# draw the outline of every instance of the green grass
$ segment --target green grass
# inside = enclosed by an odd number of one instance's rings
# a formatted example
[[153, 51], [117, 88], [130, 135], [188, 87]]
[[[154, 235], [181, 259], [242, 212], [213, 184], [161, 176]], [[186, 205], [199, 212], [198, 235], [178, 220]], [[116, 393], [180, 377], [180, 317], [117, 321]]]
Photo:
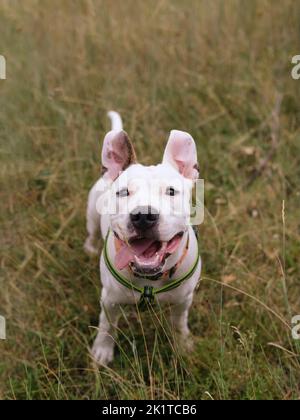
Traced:
[[[299, 314], [299, 237], [300, 123], [299, 82], [291, 79], [291, 57], [299, 53], [299, 28], [300, 8], [295, 1], [165, 1], [107, 1], [83, 0], [0, 2], [0, 53], [7, 58], [7, 81], [0, 81], [1, 218], [0, 313], [7, 318], [8, 340], [0, 343], [0, 398], [39, 398], [87, 399], [96, 398], [299, 399], [300, 347], [291, 337], [290, 322], [292, 315]], [[196, 294], [190, 316], [190, 326], [196, 341], [195, 351], [181, 356], [177, 351], [172, 332], [160, 320], [165, 314], [145, 313], [141, 319], [126, 308], [120, 326], [117, 355], [110, 369], [94, 369], [87, 351], [95, 335], [99, 310], [100, 285], [97, 260], [88, 258], [82, 251], [85, 234], [85, 210], [87, 193], [100, 171], [101, 141], [109, 126], [105, 114], [111, 108], [120, 111], [141, 162], [147, 164], [160, 161], [169, 130], [174, 128], [190, 131], [197, 143], [201, 175], [206, 181], [206, 221], [200, 228], [200, 243], [204, 269], [201, 284]], [[271, 149], [270, 116], [278, 93], [283, 94], [280, 121], [280, 141], [274, 157], [251, 186], [245, 187], [253, 172]], [[285, 199], [285, 218], [281, 217]]]

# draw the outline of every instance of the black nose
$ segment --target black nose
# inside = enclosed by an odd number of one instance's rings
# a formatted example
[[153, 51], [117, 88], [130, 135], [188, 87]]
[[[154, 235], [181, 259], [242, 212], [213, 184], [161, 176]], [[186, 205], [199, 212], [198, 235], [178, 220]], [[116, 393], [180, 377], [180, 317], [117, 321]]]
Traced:
[[157, 211], [150, 207], [137, 207], [130, 215], [130, 219], [134, 227], [139, 230], [146, 230], [151, 228], [155, 226], [158, 221], [159, 217], [159, 215]]

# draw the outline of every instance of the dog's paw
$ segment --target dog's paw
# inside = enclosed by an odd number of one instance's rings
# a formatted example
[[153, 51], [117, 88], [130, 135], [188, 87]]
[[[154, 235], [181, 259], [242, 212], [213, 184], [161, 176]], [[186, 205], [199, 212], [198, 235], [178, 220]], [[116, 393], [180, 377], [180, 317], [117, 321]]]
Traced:
[[103, 345], [99, 345], [101, 344], [94, 343], [93, 347], [91, 351], [91, 355], [93, 359], [97, 364], [102, 366], [106, 366], [113, 361], [114, 354], [114, 350], [113, 346]]
[[178, 333], [177, 336], [177, 340], [178, 346], [181, 351], [185, 353], [186, 351], [191, 352], [195, 349], [195, 342], [194, 337], [190, 334], [192, 333], [186, 334], [182, 334]]
[[88, 237], [85, 242], [84, 247], [84, 249], [86, 253], [92, 256], [96, 256], [99, 255], [99, 250], [97, 246], [95, 244], [93, 240], [90, 240], [92, 239]]
[[195, 341], [192, 335], [190, 335], [186, 337], [182, 337], [181, 342], [181, 346], [182, 346], [184, 350], [186, 350], [190, 352], [194, 351], [195, 347]]

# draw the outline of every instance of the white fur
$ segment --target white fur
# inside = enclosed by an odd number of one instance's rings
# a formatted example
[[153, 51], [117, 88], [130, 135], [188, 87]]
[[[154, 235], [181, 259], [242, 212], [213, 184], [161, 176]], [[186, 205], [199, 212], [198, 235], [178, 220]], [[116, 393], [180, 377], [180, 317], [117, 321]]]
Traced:
[[[167, 151], [164, 156], [164, 161], [161, 165], [146, 167], [142, 165], [134, 164], [124, 171], [116, 180], [112, 180], [107, 176], [100, 178], [89, 193], [87, 212], [87, 223], [88, 237], [85, 243], [85, 251], [94, 254], [99, 254], [98, 242], [101, 234], [104, 238], [111, 227], [123, 240], [130, 238], [131, 233], [128, 227], [129, 213], [137, 206], [148, 204], [150, 197], [160, 213], [159, 234], [162, 241], [168, 241], [177, 233], [184, 230], [185, 232], [179, 247], [167, 260], [163, 269], [167, 270], [174, 266], [181, 258], [189, 237], [189, 245], [187, 254], [182, 263], [176, 272], [175, 277], [179, 277], [189, 270], [196, 258], [198, 249], [197, 242], [193, 229], [188, 224], [188, 218], [186, 213], [169, 216], [168, 213], [170, 204], [161, 192], [170, 182], [180, 181], [181, 188], [178, 198], [174, 198], [172, 204], [175, 208], [179, 206], [179, 199], [188, 205], [193, 183], [193, 179], [184, 178], [176, 168], [176, 156], [168, 156], [168, 150], [173, 153], [168, 142]], [[100, 262], [100, 269], [102, 286], [101, 303], [101, 310], [98, 333], [92, 351], [93, 358], [100, 364], [106, 365], [113, 360], [114, 346], [114, 333], [117, 326], [121, 304], [136, 304], [140, 298], [140, 294], [124, 287], [116, 281], [107, 268], [102, 255]], [[181, 337], [186, 344], [189, 333], [188, 322], [188, 314], [193, 298], [193, 293], [200, 277], [201, 267], [200, 259], [198, 266], [194, 274], [179, 287], [171, 291], [157, 295], [158, 303], [170, 303], [172, 310], [171, 321], [175, 330], [179, 331]], [[97, 210], [104, 196], [116, 201], [115, 191], [128, 185], [134, 193], [126, 201], [127, 207], [122, 209], [125, 202], [119, 200], [118, 204], [120, 211], [113, 215], [107, 214], [100, 216]], [[149, 284], [149, 280], [138, 279], [133, 276], [130, 270], [125, 269], [121, 272], [132, 282], [142, 287]], [[112, 111], [109, 114], [112, 119], [113, 129], [123, 129], [120, 115]], [[108, 240], [108, 251], [111, 261], [114, 261], [116, 252], [112, 233]], [[153, 178], [157, 180], [160, 192], [155, 195], [152, 190], [150, 183]], [[197, 161], [196, 150], [193, 140], [190, 136], [195, 152], [189, 155], [190, 165]], [[166, 284], [167, 280], [158, 280], [153, 285], [159, 287]], [[183, 139], [188, 133], [177, 132]], [[189, 173], [194, 173], [190, 169]]]
[[123, 128], [122, 120], [120, 114], [114, 111], [109, 111], [108, 114], [107, 114], [111, 121], [111, 126], [112, 126], [111, 130], [121, 131]]

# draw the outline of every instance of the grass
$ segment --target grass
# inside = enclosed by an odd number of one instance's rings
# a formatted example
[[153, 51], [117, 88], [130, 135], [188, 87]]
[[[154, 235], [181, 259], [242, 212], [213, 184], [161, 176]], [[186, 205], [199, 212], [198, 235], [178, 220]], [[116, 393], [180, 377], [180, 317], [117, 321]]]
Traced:
[[[292, 340], [290, 326], [292, 315], [299, 314], [299, 235], [300, 123], [299, 82], [291, 79], [291, 57], [299, 53], [299, 28], [300, 8], [295, 1], [175, 1], [46, 1], [29, 0], [21, 2], [1, 0], [0, 5], [0, 53], [7, 58], [7, 80], [0, 82], [1, 192], [1, 242], [0, 314], [7, 318], [7, 342], [0, 341], [0, 399], [176, 398], [213, 399], [299, 399], [300, 343]], [[120, 326], [117, 356], [111, 368], [97, 370], [91, 365], [87, 350], [93, 339], [99, 311], [98, 303], [100, 288], [97, 260], [90, 259], [82, 251], [85, 234], [85, 209], [88, 190], [99, 174], [101, 141], [109, 126], [105, 114], [111, 107], [121, 112], [141, 162], [147, 164], [160, 161], [169, 130], [175, 128], [189, 131], [196, 139], [202, 176], [206, 182], [206, 221], [200, 228], [200, 244], [204, 268], [201, 284], [196, 294], [190, 317], [191, 330], [196, 338], [195, 351], [182, 357], [178, 354], [172, 333], [162, 321], [164, 313], [145, 313], [140, 317], [125, 309]], [[263, 172], [250, 186], [245, 186], [271, 148], [270, 115], [279, 92], [282, 96], [279, 146]]]

